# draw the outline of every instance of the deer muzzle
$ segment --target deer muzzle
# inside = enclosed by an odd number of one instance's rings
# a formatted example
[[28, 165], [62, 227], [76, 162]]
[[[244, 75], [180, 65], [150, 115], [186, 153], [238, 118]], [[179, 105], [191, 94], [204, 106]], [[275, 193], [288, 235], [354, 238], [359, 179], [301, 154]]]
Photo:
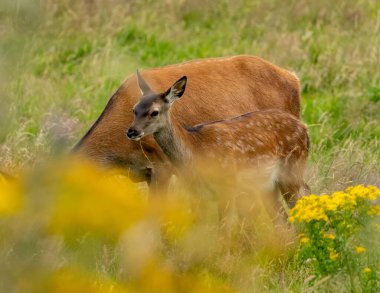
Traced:
[[129, 139], [132, 140], [138, 141], [139, 140], [143, 137], [144, 133], [145, 132], [140, 132], [132, 127], [128, 129], [126, 134]]

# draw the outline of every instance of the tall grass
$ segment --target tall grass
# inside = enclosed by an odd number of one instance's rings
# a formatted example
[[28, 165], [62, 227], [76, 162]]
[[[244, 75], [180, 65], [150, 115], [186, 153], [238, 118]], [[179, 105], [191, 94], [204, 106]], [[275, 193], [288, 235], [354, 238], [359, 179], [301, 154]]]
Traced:
[[[113, 171], [105, 173], [83, 162], [63, 160], [51, 162], [26, 173], [17, 182], [0, 180], [0, 292], [158, 292], [260, 292], [347, 291], [377, 292], [379, 287], [379, 234], [380, 205], [373, 206], [373, 201], [380, 199], [380, 190], [374, 186], [366, 188], [361, 185], [332, 195], [303, 197], [291, 212], [289, 220], [304, 233], [296, 236], [295, 229], [274, 214], [271, 199], [258, 184], [244, 184], [233, 190], [217, 170], [203, 178], [212, 183], [207, 187], [220, 187], [213, 197], [206, 197], [206, 190], [198, 185], [196, 195], [177, 188], [166, 197], [147, 199], [147, 195], [134, 184]], [[228, 200], [233, 208], [229, 214], [228, 226], [221, 225], [216, 212], [218, 199]]]

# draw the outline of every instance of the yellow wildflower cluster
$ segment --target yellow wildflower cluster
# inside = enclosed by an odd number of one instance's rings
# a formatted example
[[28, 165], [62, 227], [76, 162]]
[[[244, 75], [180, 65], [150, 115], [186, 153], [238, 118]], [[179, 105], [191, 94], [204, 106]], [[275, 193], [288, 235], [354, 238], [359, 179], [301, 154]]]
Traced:
[[76, 237], [76, 234], [86, 231], [90, 231], [116, 239], [126, 230], [140, 221], [152, 217], [161, 223], [163, 232], [171, 239], [175, 239], [183, 234], [183, 232], [191, 226], [193, 218], [189, 211], [189, 205], [184, 200], [180, 201], [176, 198], [169, 198], [158, 201], [148, 201], [138, 189], [136, 185], [123, 176], [99, 172], [92, 165], [81, 162], [75, 162], [66, 167], [59, 179], [60, 184], [55, 189], [56, 201], [52, 210], [49, 224], [50, 232]]
[[357, 185], [359, 186], [348, 187], [346, 190], [346, 192], [357, 198], [361, 198], [366, 199], [373, 201], [377, 199], [380, 195], [380, 191], [376, 186], [372, 186], [370, 185], [366, 187], [365, 187], [362, 185]]
[[40, 284], [38, 290], [44, 292], [92, 292], [96, 293], [109, 292], [121, 293], [126, 292], [164, 292], [173, 293], [178, 292], [201, 293], [234, 293], [236, 291], [225, 284], [220, 280], [210, 274], [190, 274], [184, 275], [176, 274], [168, 268], [165, 268], [152, 264], [139, 276], [132, 282], [117, 282], [77, 268], [73, 267], [64, 268], [52, 273]]
[[[344, 210], [346, 211], [354, 209], [357, 205], [359, 201], [367, 200], [372, 201], [376, 200], [380, 195], [380, 190], [374, 186], [367, 186], [360, 185], [356, 186], [350, 187], [343, 191], [334, 192], [330, 195], [325, 194], [320, 196], [312, 194], [313, 195], [306, 196], [299, 200], [294, 208], [290, 212], [289, 222], [294, 222], [307, 223], [314, 220], [317, 221], [328, 221], [328, 213], [340, 210]], [[372, 215], [376, 215], [380, 214], [380, 206], [376, 205], [369, 208], [368, 214]]]
[[146, 205], [144, 200], [136, 189], [135, 185], [128, 180], [123, 180], [115, 176], [109, 176], [102, 177], [91, 165], [83, 164], [72, 165], [61, 177], [59, 186], [56, 191], [57, 196], [50, 222], [50, 230], [54, 232], [69, 234], [82, 230], [90, 230], [105, 233], [109, 236], [118, 236], [132, 224], [144, 217], [146, 213]]
[[[359, 185], [350, 187], [342, 191], [338, 191], [329, 195], [325, 194], [319, 196], [314, 194], [301, 198], [290, 212], [289, 221], [296, 224], [299, 231], [299, 252], [302, 260], [306, 263], [311, 263], [317, 275], [324, 276], [345, 272], [349, 274], [366, 274], [372, 278], [375, 274], [371, 274], [373, 269], [372, 266], [375, 262], [369, 259], [371, 249], [358, 244], [365, 239], [363, 236], [374, 223], [376, 225], [377, 219], [373, 217], [380, 214], [380, 206], [378, 201], [380, 198], [380, 190], [374, 186], [367, 186]], [[368, 277], [360, 279], [364, 282], [360, 284], [365, 287]]]

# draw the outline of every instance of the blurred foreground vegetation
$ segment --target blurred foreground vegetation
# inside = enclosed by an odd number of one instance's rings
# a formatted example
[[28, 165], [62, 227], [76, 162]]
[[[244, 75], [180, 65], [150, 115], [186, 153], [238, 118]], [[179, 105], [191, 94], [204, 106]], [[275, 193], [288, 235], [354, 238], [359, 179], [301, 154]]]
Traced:
[[377, 292], [380, 287], [379, 269], [380, 255], [378, 248], [380, 244], [379, 225], [380, 205], [374, 203], [380, 198], [380, 190], [373, 186], [365, 187], [361, 185], [333, 194], [320, 196], [310, 195], [300, 200], [291, 212], [290, 222], [297, 226], [291, 226], [279, 218], [273, 218], [267, 207], [265, 193], [256, 186], [248, 186], [249, 197], [241, 198], [235, 208], [234, 223], [228, 231], [221, 227], [216, 211], [218, 196], [235, 198], [238, 194], [218, 194], [213, 197], [197, 198], [178, 188], [167, 197], [148, 199], [146, 192], [115, 171], [103, 173], [86, 163], [65, 160], [41, 167], [23, 175], [18, 181], [8, 181], [0, 178], [0, 278], [0, 289], [4, 292], [221, 292], [272, 292], [317, 290]]
[[[193, 0], [171, 1], [127, 1], [115, 0], [103, 1], [1, 0], [0, 9], [0, 169], [20, 175], [26, 169], [36, 168], [17, 185], [24, 197], [7, 207], [1, 220], [1, 289], [8, 291], [15, 284], [21, 289], [37, 284], [57, 289], [58, 284], [74, 284], [75, 288], [60, 288], [63, 292], [80, 291], [80, 287], [109, 292], [127, 289], [153, 291], [151, 287], [178, 290], [192, 284], [194, 292], [215, 288], [216, 292], [233, 290], [246, 291], [296, 291], [331, 288], [341, 291], [348, 290], [349, 282], [343, 272], [314, 282], [312, 267], [297, 263], [297, 248], [292, 237], [278, 241], [278, 230], [260, 226], [230, 254], [224, 253], [217, 240], [218, 236], [214, 212], [209, 216], [214, 220], [193, 226], [193, 216], [183, 204], [168, 202], [166, 220], [147, 203], [145, 193], [129, 183], [114, 183], [129, 185], [120, 189], [106, 185], [89, 187], [87, 182], [95, 182], [93, 171], [79, 171], [77, 178], [66, 178], [65, 170], [78, 167], [62, 167], [63, 172], [56, 176], [39, 165], [49, 157], [66, 152], [85, 132], [100, 113], [108, 99], [126, 77], [137, 69], [161, 66], [197, 58], [245, 54], [257, 55], [299, 74], [302, 87], [302, 116], [309, 126], [312, 144], [307, 180], [314, 193], [328, 193], [358, 184], [380, 185], [380, 2], [375, 0], [359, 1], [292, 1], [253, 1], [241, 0], [205, 1]], [[83, 180], [78, 183], [59, 184], [62, 175], [68, 180]], [[377, 244], [375, 239], [365, 247], [369, 254]], [[72, 195], [58, 203], [59, 193]], [[281, 228], [282, 234], [290, 235], [287, 225]], [[13, 215], [12, 210], [22, 210], [22, 214]], [[99, 194], [108, 195], [110, 199], [104, 200]], [[94, 206], [87, 206], [90, 196]], [[7, 194], [20, 194], [12, 189]], [[19, 279], [28, 274], [30, 279]], [[141, 262], [145, 266], [133, 267]]]

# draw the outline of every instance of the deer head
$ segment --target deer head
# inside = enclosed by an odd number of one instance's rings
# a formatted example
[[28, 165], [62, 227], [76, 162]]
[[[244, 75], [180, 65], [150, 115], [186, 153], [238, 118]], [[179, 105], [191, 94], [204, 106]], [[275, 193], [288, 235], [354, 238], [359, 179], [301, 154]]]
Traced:
[[134, 119], [133, 123], [127, 131], [127, 137], [132, 140], [140, 140], [142, 137], [153, 134], [160, 131], [167, 124], [169, 117], [169, 110], [172, 104], [183, 95], [186, 87], [187, 79], [185, 75], [177, 81], [166, 91], [162, 93], [155, 93], [142, 77], [137, 70], [137, 80], [142, 96], [137, 104], [133, 107]]

